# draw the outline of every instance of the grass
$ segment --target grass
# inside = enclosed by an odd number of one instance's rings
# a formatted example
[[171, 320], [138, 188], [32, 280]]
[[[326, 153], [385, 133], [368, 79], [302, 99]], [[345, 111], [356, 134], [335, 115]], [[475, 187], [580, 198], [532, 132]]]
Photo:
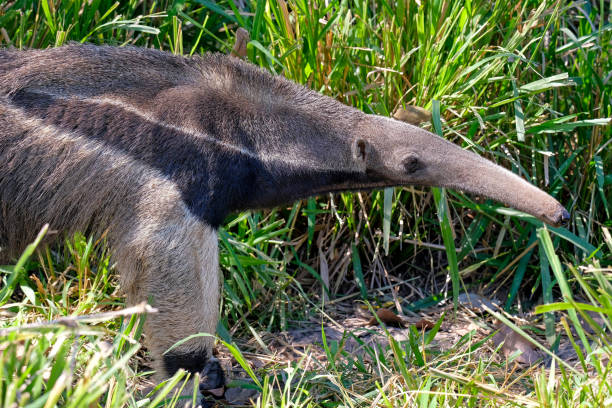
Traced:
[[[612, 257], [611, 218], [612, 108], [611, 11], [610, 2], [520, 1], [342, 1], [192, 2], [19, 0], [0, 3], [0, 36], [3, 46], [44, 48], [72, 41], [153, 47], [180, 54], [230, 50], [237, 27], [250, 31], [247, 60], [369, 113], [390, 115], [399, 107], [418, 106], [432, 111], [432, 120], [421, 125], [514, 171], [559, 199], [571, 211], [571, 222], [564, 228], [547, 228], [532, 217], [453, 191], [412, 188], [320, 197], [266, 212], [248, 212], [231, 216], [219, 233], [220, 257], [225, 280], [219, 335], [236, 365], [242, 361], [261, 392], [257, 406], [612, 406], [611, 332], [612, 328]], [[14, 265], [2, 267], [0, 297], [0, 400], [3, 406], [100, 406], [109, 407], [177, 405], [171, 386], [156, 394], [133, 391], [146, 381], [145, 352], [138, 347], [140, 315], [101, 314], [124, 309], [105, 242], [76, 235], [59, 247], [32, 249]], [[306, 350], [301, 359], [287, 361], [268, 345], [277, 332], [341, 317], [337, 305], [367, 301], [376, 307], [391, 304], [405, 314], [447, 310], [443, 322], [451, 324], [466, 314], [476, 323], [454, 346], [442, 350], [434, 341], [442, 332], [409, 329], [408, 340], [378, 346], [364, 345], [364, 355], [347, 350], [348, 339], [323, 341], [321, 347]], [[511, 315], [535, 309], [536, 315], [518, 329], [557, 355], [565, 344], [575, 351], [575, 365], [558, 358], [543, 367], [516, 368], [487, 339], [493, 316], [514, 326], [517, 319]], [[476, 316], [452, 305], [462, 291], [475, 292], [500, 300], [503, 310]], [[255, 356], [266, 355], [267, 363], [253, 370], [250, 365]], [[179, 372], [170, 385], [184, 382], [185, 374]]]

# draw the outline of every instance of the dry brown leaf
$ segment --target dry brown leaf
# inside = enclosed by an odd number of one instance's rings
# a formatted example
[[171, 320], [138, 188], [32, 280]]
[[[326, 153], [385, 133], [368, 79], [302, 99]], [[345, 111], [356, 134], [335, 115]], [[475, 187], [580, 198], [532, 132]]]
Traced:
[[496, 347], [503, 343], [501, 350], [507, 359], [518, 351], [522, 353], [516, 357], [515, 361], [521, 364], [529, 365], [533, 365], [542, 357], [532, 344], [509, 327], [498, 322], [499, 332], [493, 336], [492, 341], [495, 346]]
[[234, 46], [231, 52], [231, 55], [240, 58], [246, 57], [247, 51], [247, 45], [250, 40], [250, 36], [247, 30], [241, 27], [236, 30], [236, 38]]
[[416, 106], [406, 106], [405, 108], [400, 106], [395, 111], [393, 114], [393, 118], [408, 123], [415, 125], [418, 125], [423, 122], [427, 122], [431, 120], [431, 112], [423, 108]]
[[225, 390], [225, 388], [224, 387], [220, 387], [215, 389], [206, 390], [207, 393], [217, 398], [219, 398], [223, 397]]
[[[376, 312], [377, 318], [386, 325], [395, 326], [404, 326], [404, 320], [394, 312], [386, 308], [381, 308]], [[378, 321], [374, 316], [369, 320], [368, 325], [378, 325]]]
[[37, 287], [37, 291], [40, 293], [43, 298], [47, 296], [47, 292], [44, 286], [40, 280], [36, 275], [32, 274], [31, 276], [30, 274], [30, 279], [34, 281]]
[[435, 323], [423, 318], [414, 324], [415, 328], [419, 330], [426, 329], [424, 330], [429, 330], [434, 328], [435, 327]]

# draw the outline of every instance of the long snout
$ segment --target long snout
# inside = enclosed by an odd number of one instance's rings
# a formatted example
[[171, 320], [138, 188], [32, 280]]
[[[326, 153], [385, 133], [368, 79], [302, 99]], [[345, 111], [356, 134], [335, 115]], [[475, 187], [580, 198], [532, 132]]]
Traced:
[[472, 152], [465, 150], [454, 144], [425, 130], [393, 120], [386, 120], [370, 117], [368, 123], [370, 131], [377, 135], [374, 141], [376, 154], [370, 164], [373, 169], [391, 179], [401, 180], [403, 184], [425, 185], [452, 188], [492, 199], [532, 215], [545, 222], [554, 226], [558, 226], [569, 220], [569, 213], [556, 199], [515, 174]]
[[515, 174], [473, 153], [461, 149], [451, 144], [453, 152], [449, 154], [447, 165], [442, 168], [438, 176], [439, 185], [468, 192], [490, 198], [532, 215], [553, 226], [559, 226], [569, 220], [569, 213], [558, 201], [546, 193]]

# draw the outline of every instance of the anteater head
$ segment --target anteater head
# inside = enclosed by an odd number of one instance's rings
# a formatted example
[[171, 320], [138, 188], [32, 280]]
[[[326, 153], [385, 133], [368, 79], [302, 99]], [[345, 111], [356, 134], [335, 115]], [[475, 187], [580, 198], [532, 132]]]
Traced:
[[355, 132], [352, 150], [354, 160], [366, 175], [368, 182], [380, 185], [412, 185], [445, 187], [460, 190], [493, 199], [532, 215], [549, 224], [557, 226], [569, 220], [569, 214], [559, 202], [546, 193], [509, 171], [471, 152], [465, 150], [429, 132], [411, 125], [391, 119], [367, 114]]
[[272, 77], [241, 61], [231, 61], [231, 75], [225, 75], [226, 81], [233, 83], [231, 95], [242, 100], [239, 106], [249, 106], [251, 111], [260, 111], [266, 119], [260, 122], [274, 122], [274, 130], [254, 139], [265, 143], [258, 151], [273, 151], [299, 170], [282, 173], [293, 175], [280, 181], [291, 192], [285, 196], [280, 189], [275, 189], [269, 202], [274, 204], [328, 191], [360, 190], [385, 187], [410, 185], [448, 187], [493, 199], [532, 215], [549, 224], [557, 226], [569, 220], [569, 214], [557, 200], [515, 174], [469, 151], [463, 149], [423, 129], [386, 117], [365, 114], [330, 98], [308, 90], [278, 76]]

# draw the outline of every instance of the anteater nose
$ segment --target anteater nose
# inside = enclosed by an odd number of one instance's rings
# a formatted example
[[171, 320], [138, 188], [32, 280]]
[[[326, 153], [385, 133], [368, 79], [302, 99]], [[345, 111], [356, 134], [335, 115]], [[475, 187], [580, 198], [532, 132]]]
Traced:
[[570, 220], [570, 216], [569, 212], [565, 209], [563, 209], [562, 212], [561, 218], [561, 222], [563, 222], [564, 223], [569, 221]]
[[568, 211], [564, 208], [562, 207], [557, 213], [555, 223], [558, 227], [559, 226], [566, 224], [570, 219], [570, 215]]

